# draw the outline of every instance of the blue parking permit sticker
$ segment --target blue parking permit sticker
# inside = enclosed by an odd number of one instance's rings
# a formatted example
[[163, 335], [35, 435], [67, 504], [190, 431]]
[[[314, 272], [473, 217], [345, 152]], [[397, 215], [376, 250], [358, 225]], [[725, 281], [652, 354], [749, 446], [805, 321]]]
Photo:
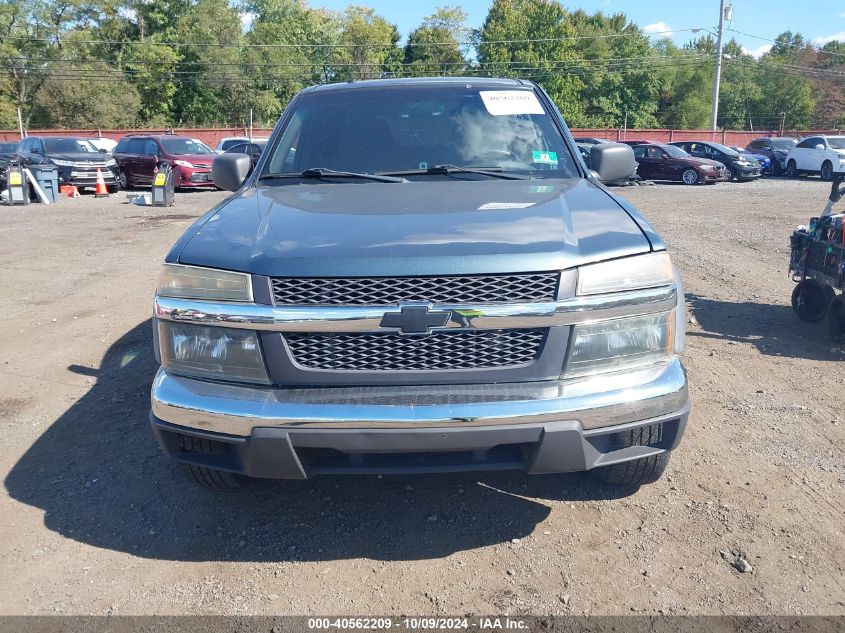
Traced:
[[556, 152], [546, 151], [532, 151], [533, 162], [536, 164], [540, 164], [557, 165], [558, 163], [557, 156]]

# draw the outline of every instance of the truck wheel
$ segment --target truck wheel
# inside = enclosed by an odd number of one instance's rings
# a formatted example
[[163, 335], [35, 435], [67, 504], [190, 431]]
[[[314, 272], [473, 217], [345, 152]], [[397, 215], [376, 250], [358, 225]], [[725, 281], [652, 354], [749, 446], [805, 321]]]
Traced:
[[835, 343], [845, 343], [845, 294], [837, 297], [831, 302], [828, 313], [828, 326], [830, 335]]
[[[610, 485], [626, 487], [637, 487], [657, 481], [663, 474], [668, 464], [669, 458], [669, 451], [639, 459], [594, 469], [591, 473], [601, 482]], [[635, 429], [629, 432], [617, 434], [619, 438], [613, 448], [617, 450], [633, 446], [641, 446], [659, 443], [662, 439], [662, 423]]]
[[833, 167], [831, 162], [826, 160], [822, 163], [820, 171], [820, 176], [823, 181], [831, 181], [833, 178]]
[[832, 300], [834, 293], [832, 289], [819, 283], [812, 279], [807, 279], [797, 284], [793, 291], [791, 299], [793, 310], [800, 319], [809, 322], [817, 322], [823, 319]]
[[[247, 484], [249, 480], [244, 476], [233, 473], [208, 468], [191, 464], [183, 464], [186, 476], [194, 483], [211, 490], [218, 491], [228, 491], [240, 488]], [[205, 439], [183, 435], [180, 438], [180, 447], [185, 453], [220, 454], [220, 449], [216, 444]]]

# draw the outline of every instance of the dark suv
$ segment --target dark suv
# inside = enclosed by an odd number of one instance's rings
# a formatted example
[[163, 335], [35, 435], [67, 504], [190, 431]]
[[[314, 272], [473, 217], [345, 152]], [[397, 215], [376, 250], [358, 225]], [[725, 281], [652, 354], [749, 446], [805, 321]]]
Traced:
[[290, 101], [256, 166], [247, 154], [223, 153], [213, 161], [214, 183], [234, 193], [196, 221], [166, 255], [154, 301], [154, 348], [161, 366], [152, 386], [151, 424], [161, 447], [203, 485], [225, 489], [250, 477], [296, 479], [328, 474], [403, 473], [512, 469], [541, 473], [593, 470], [606, 482], [632, 487], [657, 480], [683, 433], [690, 405], [681, 358], [686, 306], [680, 280], [660, 237], [632, 205], [600, 184], [629, 176], [636, 166], [631, 148], [613, 143], [593, 145], [589, 171], [548, 93], [528, 81], [452, 77], [354, 82], [306, 88]]
[[175, 188], [205, 187], [214, 186], [211, 177], [211, 165], [216, 154], [212, 149], [197, 139], [183, 136], [166, 134], [164, 135], [129, 135], [120, 140], [113, 153], [119, 167], [121, 186], [125, 188], [136, 186], [150, 186], [156, 173], [160, 167], [166, 164], [173, 168]]
[[786, 157], [789, 152], [798, 142], [796, 139], [787, 137], [761, 137], [754, 140], [747, 145], [746, 149], [751, 152], [767, 156], [771, 161], [771, 166], [772, 174], [779, 175], [786, 171]]
[[55, 167], [58, 172], [59, 183], [74, 185], [80, 189], [96, 187], [98, 169], [102, 175], [109, 193], [116, 193], [118, 189], [117, 165], [112, 156], [98, 150], [86, 139], [76, 137], [30, 136], [20, 141], [16, 154], [25, 165]]

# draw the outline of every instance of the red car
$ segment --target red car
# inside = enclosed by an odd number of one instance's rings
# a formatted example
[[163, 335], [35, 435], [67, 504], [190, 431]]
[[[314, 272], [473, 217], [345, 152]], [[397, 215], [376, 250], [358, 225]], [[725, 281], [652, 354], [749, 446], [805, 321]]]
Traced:
[[211, 175], [211, 165], [217, 154], [209, 147], [197, 139], [189, 137], [167, 134], [161, 135], [130, 135], [122, 138], [114, 149], [113, 156], [117, 161], [121, 188], [126, 189], [136, 186], [151, 186], [155, 174], [160, 166], [167, 164], [173, 168], [175, 188], [214, 187]]
[[638, 165], [637, 173], [642, 179], [655, 180], [679, 180], [685, 184], [692, 185], [703, 183], [708, 184], [723, 181], [730, 179], [730, 172], [723, 164], [718, 161], [694, 157], [676, 146], [665, 144], [650, 143], [633, 147], [634, 155]]

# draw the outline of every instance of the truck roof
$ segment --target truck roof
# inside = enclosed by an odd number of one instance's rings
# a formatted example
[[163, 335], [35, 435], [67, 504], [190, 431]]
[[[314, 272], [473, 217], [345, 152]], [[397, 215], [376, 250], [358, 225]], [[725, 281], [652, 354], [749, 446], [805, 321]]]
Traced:
[[503, 88], [521, 86], [527, 87], [533, 84], [523, 80], [515, 79], [480, 77], [417, 77], [415, 78], [395, 78], [340, 82], [336, 83], [315, 85], [304, 89], [302, 93], [320, 92], [324, 91], [354, 89], [403, 85], [419, 85], [434, 84], [438, 85], [451, 84], [468, 84]]

